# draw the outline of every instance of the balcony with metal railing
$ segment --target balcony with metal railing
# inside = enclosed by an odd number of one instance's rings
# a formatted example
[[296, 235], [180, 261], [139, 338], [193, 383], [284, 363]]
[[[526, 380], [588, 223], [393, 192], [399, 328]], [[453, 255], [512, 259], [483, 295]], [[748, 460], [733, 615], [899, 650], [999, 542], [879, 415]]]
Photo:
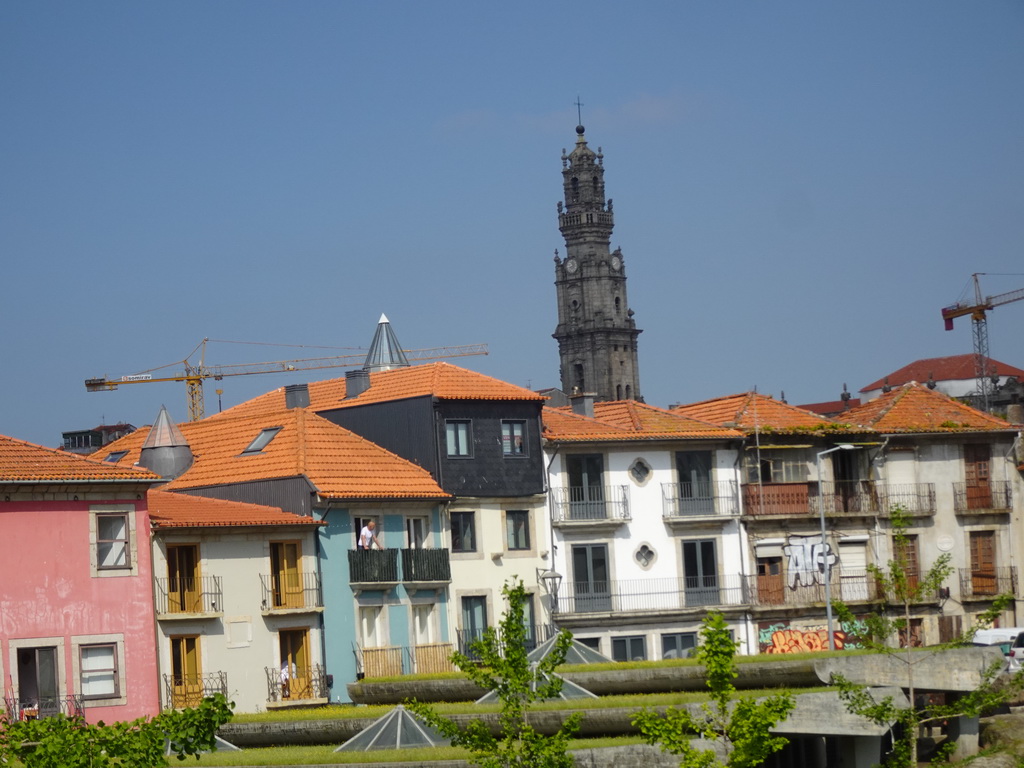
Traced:
[[935, 489], [933, 483], [904, 483], [902, 484], [886, 484], [878, 486], [879, 502], [882, 513], [886, 515], [891, 515], [894, 509], [899, 508], [907, 515], [913, 517], [934, 515], [936, 511]]
[[747, 585], [742, 576], [709, 574], [694, 577], [572, 582], [564, 583], [552, 605], [552, 612], [558, 614], [562, 621], [579, 614], [646, 614], [650, 615], [671, 614], [690, 611], [702, 612], [712, 607], [737, 606], [748, 604]]
[[42, 719], [62, 715], [69, 717], [79, 717], [84, 716], [83, 702], [81, 695], [73, 695], [38, 697], [22, 699], [15, 696], [6, 696], [2, 699], [3, 707], [10, 721]]
[[195, 707], [205, 698], [221, 692], [225, 697], [228, 693], [226, 672], [220, 671], [202, 674], [176, 675], [163, 675], [164, 689], [164, 705], [174, 709]]
[[954, 509], [957, 514], [1006, 514], [1012, 509], [1012, 489], [1009, 481], [997, 481], [989, 480], [983, 483], [974, 483], [958, 482], [953, 484], [954, 490]]
[[959, 568], [959, 576], [961, 600], [990, 600], [998, 595], [1007, 593], [1017, 595], [1017, 568], [1013, 566], [981, 569], [977, 568]]
[[571, 486], [551, 489], [550, 493], [553, 505], [553, 525], [563, 528], [570, 528], [592, 531], [617, 528], [630, 520], [628, 486]]
[[173, 577], [156, 579], [156, 606], [157, 618], [161, 620], [174, 620], [218, 617], [223, 615], [223, 599], [220, 576], [203, 576], [201, 577]]
[[371, 550], [355, 549], [348, 552], [350, 575], [350, 585], [364, 589], [389, 589], [399, 584], [398, 560], [399, 550], [395, 549]]
[[[815, 570], [786, 581], [782, 574], [744, 576], [746, 590], [751, 606], [756, 609], [771, 609], [793, 607], [823, 606], [827, 600], [823, 576]], [[830, 573], [830, 593], [833, 601], [841, 600], [846, 603], [869, 602], [879, 599], [879, 589], [877, 581], [873, 575], [865, 570], [845, 571], [839, 567], [833, 567]]]
[[271, 708], [326, 703], [329, 695], [327, 676], [323, 667], [319, 665], [298, 668], [293, 665], [292, 670], [277, 669], [270, 667], [265, 667], [268, 689], [267, 707]]
[[415, 548], [401, 550], [402, 580], [407, 586], [416, 585], [421, 587], [442, 586], [451, 582], [450, 553], [448, 549], [440, 549]]
[[670, 525], [691, 523], [697, 520], [727, 520], [739, 515], [739, 494], [735, 481], [696, 481], [697, 482], [662, 483], [663, 511], [663, 519]]
[[357, 644], [352, 645], [356, 661], [357, 677], [362, 678], [390, 677], [411, 674], [431, 674], [458, 671], [450, 659], [455, 647], [450, 643], [431, 643], [412, 646], [365, 647]]
[[283, 574], [264, 574], [260, 576], [262, 591], [262, 615], [288, 614], [310, 612], [318, 612], [323, 610], [323, 599], [321, 581], [317, 573], [287, 573]]

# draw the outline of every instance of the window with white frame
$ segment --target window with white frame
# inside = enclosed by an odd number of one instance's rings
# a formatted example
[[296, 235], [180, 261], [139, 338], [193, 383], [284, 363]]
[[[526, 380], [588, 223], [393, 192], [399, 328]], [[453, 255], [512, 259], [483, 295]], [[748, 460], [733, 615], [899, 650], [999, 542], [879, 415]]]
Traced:
[[448, 420], [446, 424], [446, 440], [447, 456], [452, 457], [468, 457], [472, 456], [471, 445], [471, 422], [467, 420]]
[[744, 456], [744, 480], [748, 483], [800, 483], [807, 482], [809, 476], [807, 459], [800, 450], [774, 451], [769, 450], [760, 452], [750, 451]]
[[436, 642], [435, 603], [414, 603], [412, 609], [414, 636], [416, 645], [428, 645]]
[[103, 643], [79, 646], [79, 663], [80, 693], [84, 699], [114, 698], [120, 696], [117, 643]]
[[502, 421], [501, 425], [502, 435], [502, 447], [503, 455], [507, 457], [512, 456], [522, 456], [526, 455], [526, 422], [519, 420], [517, 421]]
[[135, 511], [133, 505], [95, 505], [90, 507], [90, 518], [89, 527], [91, 556], [90, 561], [91, 575], [95, 577], [137, 575], [137, 558], [135, 530]]
[[385, 613], [382, 605], [360, 605], [359, 611], [361, 645], [368, 648], [381, 647], [387, 645], [387, 631], [384, 625]]

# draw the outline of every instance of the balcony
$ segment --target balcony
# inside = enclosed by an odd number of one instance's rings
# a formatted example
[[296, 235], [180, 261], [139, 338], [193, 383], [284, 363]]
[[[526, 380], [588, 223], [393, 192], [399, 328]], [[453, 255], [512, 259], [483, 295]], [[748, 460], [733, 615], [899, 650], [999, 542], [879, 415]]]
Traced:
[[311, 612], [319, 612], [323, 610], [323, 599], [320, 577], [316, 573], [266, 574], [260, 576], [262, 591], [262, 615], [289, 614]]
[[357, 549], [348, 551], [350, 575], [350, 585], [355, 589], [389, 589], [394, 587], [399, 583], [398, 570], [398, 549], [368, 550]]
[[798, 517], [817, 516], [823, 507], [826, 516], [872, 516], [881, 513], [880, 492], [871, 481], [859, 481], [744, 484], [743, 489], [743, 509], [745, 515], [757, 517], [766, 516], [781, 516]]
[[569, 615], [586, 614], [661, 614], [694, 611], [704, 612], [709, 607], [745, 605], [749, 602], [746, 583], [740, 575], [709, 575], [695, 577], [580, 582], [569, 582], [562, 586], [553, 605], [553, 613], [557, 613], [563, 620]]
[[[826, 592], [822, 575], [816, 570], [799, 574], [801, 578], [794, 578], [788, 584], [780, 574], [744, 576], [750, 601], [753, 607], [763, 609], [798, 607], [823, 606], [826, 602]], [[866, 571], [845, 571], [835, 566], [830, 573], [831, 599], [850, 603], [875, 601], [880, 597], [877, 581], [873, 575]]]
[[674, 526], [698, 521], [719, 520], [724, 521], [737, 516], [740, 512], [740, 499], [736, 489], [736, 483], [731, 480], [703, 480], [698, 482], [684, 483], [661, 483], [661, 514], [667, 524]]
[[268, 708], [278, 708], [296, 704], [326, 703], [329, 695], [327, 677], [322, 666], [314, 665], [307, 668], [293, 668], [290, 673], [270, 667], [265, 668], [268, 687]]
[[551, 495], [553, 503], [553, 524], [558, 527], [594, 531], [617, 528], [630, 520], [627, 486], [577, 486], [551, 489]]
[[167, 706], [174, 709], [193, 707], [197, 706], [204, 698], [220, 693], [228, 696], [226, 672], [214, 672], [205, 674], [185, 675], [164, 675], [164, 701]]
[[1006, 514], [1012, 509], [1012, 493], [1010, 481], [989, 481], [983, 484], [954, 483], [954, 509], [957, 514]]
[[156, 578], [156, 606], [157, 618], [161, 620], [177, 620], [203, 618], [213, 618], [223, 615], [223, 599], [220, 576], [204, 576], [199, 578], [187, 577]]
[[413, 585], [425, 588], [442, 586], [451, 582], [450, 559], [449, 549], [401, 549], [402, 581], [406, 584], [407, 588]]
[[760, 484], [746, 484], [742, 485], [743, 512], [745, 516], [807, 516], [812, 513], [817, 514], [817, 508], [812, 506], [811, 483], [762, 483]]
[[433, 643], [413, 646], [366, 647], [353, 645], [356, 660], [357, 675], [361, 678], [393, 677], [409, 674], [429, 674], [458, 671], [450, 659], [454, 649], [452, 643]]
[[78, 695], [67, 695], [51, 697], [26, 699], [7, 697], [2, 699], [4, 709], [10, 721], [43, 719], [60, 715], [68, 717], [80, 717], [84, 716], [82, 697]]
[[936, 507], [934, 483], [909, 483], [907, 484], [887, 484], [878, 487], [879, 498], [882, 514], [891, 515], [893, 510], [898, 507], [907, 515], [914, 517], [935, 515]]
[[1007, 593], [1017, 595], [1017, 570], [1015, 566], [1008, 567], [982, 569], [968, 568], [959, 568], [959, 576], [961, 600], [991, 600], [997, 595]]

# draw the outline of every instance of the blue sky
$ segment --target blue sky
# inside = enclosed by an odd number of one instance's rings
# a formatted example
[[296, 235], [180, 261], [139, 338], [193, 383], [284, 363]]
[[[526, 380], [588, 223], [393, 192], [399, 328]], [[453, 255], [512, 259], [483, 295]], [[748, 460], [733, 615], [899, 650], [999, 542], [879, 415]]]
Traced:
[[[988, 295], [1024, 287], [1024, 5], [1018, 2], [661, 2], [655, 3], [253, 2], [11, 2], [0, 4], [0, 239], [5, 279], [1, 433], [56, 446], [62, 431], [115, 422], [151, 423], [161, 403], [185, 419], [183, 384], [130, 385], [112, 393], [85, 393], [85, 377], [131, 373], [182, 359], [202, 338], [365, 348], [383, 311], [409, 349], [487, 342], [491, 355], [452, 361], [534, 389], [558, 384], [552, 251], [563, 248], [556, 222], [562, 148], [573, 145], [578, 94], [590, 144], [604, 149], [607, 191], [616, 203], [613, 247], [622, 246], [640, 338], [641, 387], [653, 405], [688, 402], [754, 388], [799, 403], [836, 398], [844, 381], [854, 390], [915, 359], [971, 352], [970, 322], [944, 333], [939, 308], [958, 300], [975, 271]], [[1024, 301], [994, 310], [989, 322], [992, 357], [1024, 368]], [[211, 343], [206, 362], [222, 364], [324, 355], [322, 351]], [[224, 407], [303, 376], [239, 376], [207, 387], [207, 411], [216, 409], [215, 385], [224, 388]]]

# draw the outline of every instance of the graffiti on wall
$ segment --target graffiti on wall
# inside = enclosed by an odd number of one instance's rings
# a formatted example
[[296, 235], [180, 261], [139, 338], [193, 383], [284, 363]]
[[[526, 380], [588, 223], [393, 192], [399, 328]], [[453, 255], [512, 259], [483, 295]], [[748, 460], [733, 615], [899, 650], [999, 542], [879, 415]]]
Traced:
[[[768, 623], [759, 623], [758, 628], [759, 653], [778, 654], [810, 652], [828, 650], [827, 625], [803, 623], [795, 625], [787, 621]], [[840, 622], [838, 628], [834, 630], [834, 643], [837, 650], [862, 648], [860, 638], [866, 631], [866, 625], [862, 620], [856, 619], [851, 622]]]
[[798, 585], [811, 586], [819, 583], [819, 579], [823, 580], [824, 569], [833, 567], [838, 559], [827, 542], [823, 544], [821, 535], [802, 536], [790, 535], [782, 552], [787, 558], [787, 578], [790, 589], [796, 589]]

